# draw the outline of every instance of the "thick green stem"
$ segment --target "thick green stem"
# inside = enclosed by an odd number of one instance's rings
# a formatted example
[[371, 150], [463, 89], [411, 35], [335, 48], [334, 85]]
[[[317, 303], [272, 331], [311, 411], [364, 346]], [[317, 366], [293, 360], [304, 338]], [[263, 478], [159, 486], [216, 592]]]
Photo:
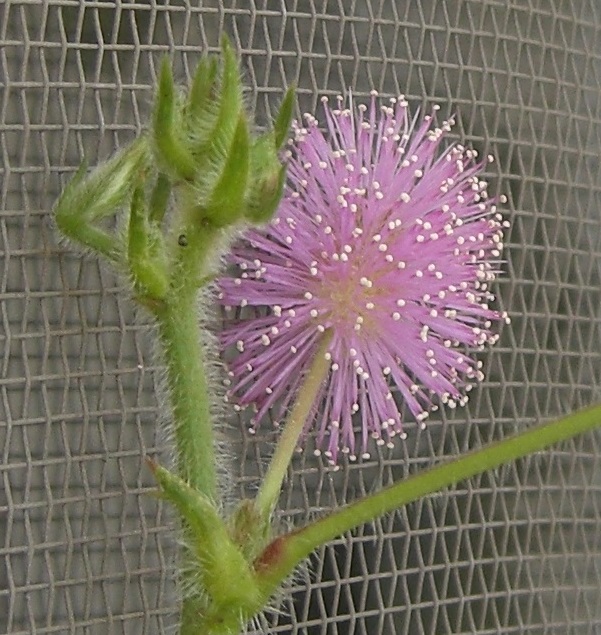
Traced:
[[196, 294], [181, 294], [178, 298], [172, 297], [170, 303], [162, 312], [158, 324], [159, 333], [163, 348], [167, 374], [167, 378], [173, 415], [173, 429], [176, 442], [179, 477], [214, 501], [216, 484], [213, 432], [210, 409], [209, 385], [206, 374], [204, 361], [206, 354], [201, 345], [196, 302]]
[[155, 310], [167, 374], [167, 381], [173, 418], [173, 427], [178, 463], [178, 475], [191, 486], [211, 500], [216, 500], [216, 476], [214, 434], [211, 416], [211, 386], [207, 375], [206, 342], [202, 342], [198, 311], [199, 280], [208, 273], [209, 264], [220, 240], [219, 231], [208, 227], [198, 227], [184, 221], [181, 226], [181, 231], [186, 237], [185, 246], [179, 246], [171, 278], [169, 294]]
[[[216, 501], [217, 491], [216, 462], [213, 424], [211, 416], [211, 386], [207, 375], [206, 342], [202, 342], [198, 312], [198, 296], [200, 281], [209, 274], [209, 264], [220, 241], [220, 232], [214, 228], [193, 223], [188, 217], [192, 218], [194, 209], [184, 209], [179, 232], [185, 238], [178, 241], [179, 251], [176, 255], [168, 295], [154, 309], [166, 367], [169, 398], [172, 410], [172, 422], [176, 451], [178, 476], [189, 485], [212, 501]], [[180, 635], [205, 635], [199, 631], [199, 624], [206, 609], [206, 598], [194, 595], [183, 598], [180, 631]], [[193, 579], [186, 580], [191, 574], [184, 571], [182, 585], [191, 588], [198, 582]], [[189, 542], [192, 538], [189, 528], [185, 522], [184, 534]]]
[[503, 464], [542, 450], [553, 444], [563, 441], [601, 425], [601, 405], [596, 405], [552, 422], [539, 425], [513, 436], [440, 465], [388, 487], [377, 493], [352, 503], [305, 527], [276, 538], [265, 550], [256, 563], [257, 568], [264, 581], [264, 589], [273, 591], [293, 570], [295, 566], [319, 546], [347, 531], [377, 518], [386, 513], [480, 473], [496, 468]]
[[330, 361], [325, 358], [331, 338], [327, 332], [322, 338], [313, 362], [306, 375], [292, 410], [287, 420], [270, 463], [267, 473], [260, 487], [255, 503], [260, 516], [267, 522], [276, 505], [287, 470], [308, 416], [330, 368]]

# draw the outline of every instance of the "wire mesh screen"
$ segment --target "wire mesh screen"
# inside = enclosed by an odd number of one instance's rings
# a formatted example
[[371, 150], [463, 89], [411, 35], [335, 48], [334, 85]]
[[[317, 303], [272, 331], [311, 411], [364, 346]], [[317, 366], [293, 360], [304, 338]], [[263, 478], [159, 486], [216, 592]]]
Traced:
[[[591, 403], [601, 396], [601, 11], [597, 0], [416, 0], [407, 2], [379, 0], [181, 1], [114, 2], [59, 0], [5, 0], [0, 6], [1, 283], [0, 378], [0, 632], [14, 635], [32, 633], [166, 633], [178, 620], [174, 568], [178, 551], [169, 510], [147, 494], [154, 484], [144, 464], [145, 455], [165, 456], [149, 323], [134, 313], [121, 280], [87, 256], [57, 242], [48, 214], [59, 191], [85, 156], [93, 166], [133, 137], [148, 117], [158, 60], [169, 53], [183, 82], [204, 50], [216, 51], [221, 33], [229, 33], [245, 67], [248, 102], [265, 125], [289, 83], [298, 85], [298, 112], [315, 111], [320, 97], [352, 89], [358, 100], [375, 87], [384, 98], [403, 93], [414, 106], [439, 103], [444, 114], [457, 113], [455, 135], [498, 160], [488, 168], [493, 189], [509, 196], [505, 212], [511, 221], [505, 278], [499, 284], [500, 304], [513, 318], [495, 349], [483, 358], [487, 378], [463, 410], [440, 412], [424, 431], [409, 423], [407, 440], [393, 450], [374, 448], [370, 459], [334, 472], [309, 453], [296, 457], [279, 504], [282, 523], [297, 523], [438, 461], [532, 423]], [[601, 634], [601, 437], [598, 432], [483, 476], [368, 525], [322, 549], [291, 585], [281, 613], [267, 614], [260, 632], [309, 634], [464, 633]], [[242, 421], [235, 421], [227, 433], [240, 493], [252, 493], [275, 436], [267, 425], [251, 437]]]

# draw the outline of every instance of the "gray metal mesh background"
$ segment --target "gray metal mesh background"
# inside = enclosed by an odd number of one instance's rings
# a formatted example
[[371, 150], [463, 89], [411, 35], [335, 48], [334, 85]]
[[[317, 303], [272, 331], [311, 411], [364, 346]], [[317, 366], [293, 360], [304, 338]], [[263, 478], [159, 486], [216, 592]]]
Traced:
[[[298, 522], [391, 480], [526, 425], [589, 404], [601, 397], [601, 7], [597, 0], [318, 0], [142, 1], [6, 0], [0, 4], [0, 151], [1, 155], [0, 280], [0, 633], [151, 634], [170, 632], [177, 605], [172, 573], [178, 545], [168, 535], [170, 512], [146, 495], [152, 483], [142, 457], [162, 451], [149, 326], [136, 317], [118, 279], [94, 261], [56, 243], [48, 215], [56, 195], [85, 154], [93, 165], [133, 136], [148, 115], [157, 63], [162, 53], [170, 53], [183, 80], [205, 48], [216, 49], [221, 31], [228, 32], [244, 58], [250, 102], [263, 124], [288, 83], [297, 83], [301, 110], [314, 109], [321, 94], [333, 95], [349, 86], [361, 97], [374, 87], [387, 97], [403, 91], [416, 106], [425, 101], [458, 113], [456, 135], [499, 160], [489, 168], [494, 190], [506, 192], [511, 220], [506, 278], [500, 284], [501, 304], [514, 318], [497, 347], [484, 358], [487, 379], [464, 410], [442, 413], [423, 433], [410, 426], [407, 443], [334, 475], [310, 455], [298, 457], [281, 501], [282, 522]], [[592, 434], [412, 506], [326, 546], [292, 585], [292, 599], [283, 602], [292, 619], [274, 613], [263, 625], [263, 632], [304, 634], [459, 633], [601, 634], [601, 434]], [[240, 457], [239, 490], [251, 492], [266, 456], [265, 442], [273, 439], [268, 428], [255, 440], [238, 423], [230, 434], [233, 457]]]

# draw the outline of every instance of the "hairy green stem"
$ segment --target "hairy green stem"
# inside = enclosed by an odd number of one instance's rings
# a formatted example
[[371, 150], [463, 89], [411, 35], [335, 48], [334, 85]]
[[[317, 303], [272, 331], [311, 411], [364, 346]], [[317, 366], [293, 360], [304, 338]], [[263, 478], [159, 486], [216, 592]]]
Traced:
[[601, 425], [601, 405], [597, 405], [569, 415], [550, 423], [544, 423], [481, 449], [473, 451], [388, 487], [377, 493], [340, 508], [327, 516], [305, 527], [276, 538], [265, 550], [256, 563], [266, 589], [274, 591], [296, 566], [316, 548], [347, 531], [377, 518], [386, 513], [480, 473], [496, 468], [503, 464], [542, 450], [553, 444], [563, 441]]
[[[209, 265], [221, 239], [221, 232], [215, 228], [194, 221], [194, 208], [184, 205], [178, 231], [177, 249], [170, 281], [170, 288], [165, 300], [154, 308], [166, 368], [177, 461], [177, 474], [186, 483], [212, 501], [217, 500], [217, 484], [214, 433], [211, 411], [211, 387], [207, 372], [207, 359], [206, 342], [202, 341], [198, 310], [198, 292], [203, 280], [210, 272]], [[206, 609], [206, 598], [191, 593], [183, 599], [180, 627], [180, 635], [199, 635], [198, 624]], [[193, 589], [197, 584], [193, 573], [183, 571], [182, 587]], [[188, 524], [184, 521], [184, 535], [187, 541], [195, 539]]]
[[211, 500], [216, 500], [216, 473], [213, 423], [211, 419], [211, 387], [207, 374], [207, 359], [206, 342], [202, 341], [198, 310], [198, 296], [201, 280], [209, 273], [209, 265], [221, 239], [219, 230], [187, 221], [187, 217], [193, 215], [191, 210], [182, 217], [179, 233], [186, 238], [180, 241], [170, 279], [170, 288], [165, 300], [157, 305], [155, 312], [167, 373], [167, 382], [172, 410], [174, 435], [178, 464], [178, 475], [192, 487]]
[[215, 496], [216, 483], [213, 432], [210, 409], [209, 385], [206, 374], [204, 361], [205, 353], [201, 344], [197, 314], [196, 293], [172, 297], [169, 304], [161, 313], [158, 322], [159, 335], [162, 343], [173, 416], [173, 428], [177, 450], [178, 470], [180, 477], [212, 500]]
[[313, 361], [306, 375], [291, 412], [286, 421], [283, 432], [280, 437], [273, 455], [266, 475], [260, 487], [255, 504], [261, 518], [268, 520], [278, 500], [284, 479], [308, 416], [312, 408], [330, 368], [330, 363], [325, 356], [332, 338], [327, 332], [322, 338]]

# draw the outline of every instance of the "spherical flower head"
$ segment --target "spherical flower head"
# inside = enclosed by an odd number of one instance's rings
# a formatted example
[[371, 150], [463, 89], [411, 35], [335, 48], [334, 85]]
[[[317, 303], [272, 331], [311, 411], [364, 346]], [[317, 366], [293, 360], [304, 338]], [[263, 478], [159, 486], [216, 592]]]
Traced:
[[230, 366], [230, 395], [240, 406], [255, 404], [255, 426], [272, 406], [277, 422], [285, 416], [313, 359], [327, 337], [329, 372], [304, 429], [316, 425], [318, 447], [326, 448], [325, 455], [334, 463], [341, 452], [353, 459], [367, 452], [370, 437], [390, 447], [395, 436], [404, 437], [399, 406], [401, 399], [421, 426], [439, 401], [451, 407], [467, 402], [466, 392], [482, 377], [481, 366], [469, 353], [497, 340], [491, 325], [504, 316], [488, 306], [494, 298], [488, 287], [498, 272], [504, 222], [479, 175], [482, 168], [475, 152], [458, 144], [440, 148], [451, 122], [436, 125], [434, 117], [410, 118], [403, 96], [379, 107], [375, 93], [369, 105], [343, 107], [342, 97], [332, 109], [324, 98], [326, 133], [322, 133], [314, 116], [306, 115], [304, 125], [295, 124], [289, 155], [288, 185], [277, 215], [267, 227], [249, 230], [231, 254], [239, 274], [220, 280], [220, 302], [229, 307], [269, 307], [234, 322], [222, 335], [223, 346], [236, 346], [239, 352]]

